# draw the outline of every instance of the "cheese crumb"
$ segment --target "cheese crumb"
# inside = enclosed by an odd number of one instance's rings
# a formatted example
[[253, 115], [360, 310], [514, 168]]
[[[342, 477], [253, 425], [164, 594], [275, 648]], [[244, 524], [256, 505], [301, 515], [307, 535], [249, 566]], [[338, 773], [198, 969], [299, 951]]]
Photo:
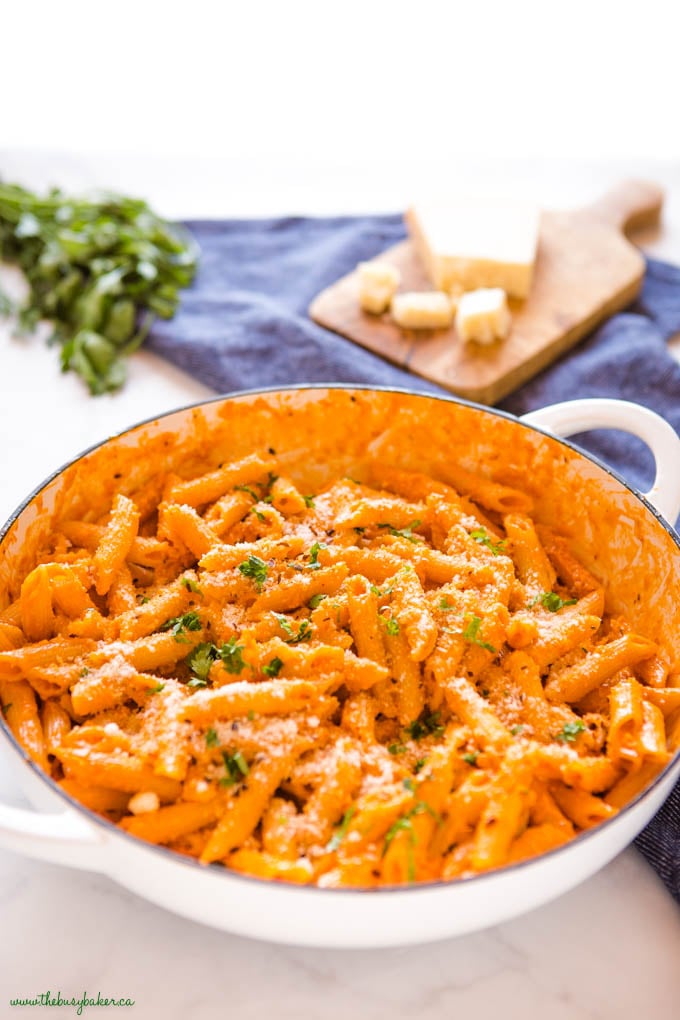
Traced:
[[159, 796], [154, 792], [146, 791], [135, 794], [128, 803], [128, 809], [132, 814], [137, 815], [153, 812], [158, 810], [160, 806]]
[[362, 309], [372, 314], [381, 314], [388, 308], [400, 282], [400, 271], [395, 267], [385, 262], [360, 262], [357, 267], [359, 278], [359, 302]]
[[511, 317], [505, 292], [499, 288], [483, 288], [463, 294], [459, 301], [455, 323], [458, 334], [463, 342], [476, 342], [482, 344], [491, 344], [496, 340], [506, 338], [510, 330]]
[[392, 317], [398, 326], [409, 329], [442, 329], [450, 327], [453, 317], [453, 313], [450, 299], [446, 294], [436, 291], [430, 292], [409, 292], [396, 295], [392, 300], [391, 309]]

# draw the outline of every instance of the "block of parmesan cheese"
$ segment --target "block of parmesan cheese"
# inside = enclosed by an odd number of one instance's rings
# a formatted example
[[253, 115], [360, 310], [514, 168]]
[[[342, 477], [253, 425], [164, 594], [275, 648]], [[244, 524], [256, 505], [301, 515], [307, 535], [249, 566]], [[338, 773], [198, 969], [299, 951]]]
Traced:
[[457, 332], [463, 342], [475, 342], [483, 344], [489, 344], [508, 335], [510, 329], [511, 319], [505, 292], [499, 288], [485, 288], [463, 294], [458, 303], [455, 322]]
[[437, 291], [430, 292], [407, 292], [395, 295], [391, 304], [391, 315], [396, 324], [403, 328], [414, 329], [432, 329], [447, 328], [452, 324], [453, 312], [451, 303], [447, 295]]
[[372, 314], [380, 314], [388, 308], [392, 299], [398, 288], [400, 281], [400, 271], [394, 266], [385, 262], [374, 261], [358, 263], [357, 269], [359, 276], [359, 300], [360, 306], [363, 310]]
[[457, 286], [466, 291], [482, 288], [499, 287], [513, 297], [524, 298], [529, 294], [536, 254], [539, 222], [538, 207], [524, 203], [493, 200], [462, 201], [443, 204], [423, 202], [408, 209], [405, 218], [410, 235], [435, 287], [448, 293]]

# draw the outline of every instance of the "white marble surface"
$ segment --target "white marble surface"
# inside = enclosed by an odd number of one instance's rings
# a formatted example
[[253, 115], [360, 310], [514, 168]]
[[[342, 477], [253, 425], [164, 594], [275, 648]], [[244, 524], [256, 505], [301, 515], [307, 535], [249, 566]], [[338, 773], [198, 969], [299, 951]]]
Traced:
[[[587, 883], [547, 907], [487, 932], [426, 947], [356, 953], [285, 948], [224, 935], [163, 912], [121, 889], [104, 877], [67, 870], [0, 852], [0, 1017], [19, 1015], [7, 1005], [9, 997], [60, 989], [63, 995], [96, 994], [133, 997], [137, 1003], [129, 1015], [151, 1020], [276, 1017], [315, 1020], [354, 1017], [369, 1020], [501, 1017], [505, 1020], [647, 1020], [673, 1020], [680, 1015], [680, 912], [640, 856], [631, 849]], [[0, 331], [0, 426], [4, 466], [0, 513], [3, 519], [46, 474], [86, 446], [142, 418], [200, 398], [208, 390], [146, 352], [135, 356], [127, 389], [112, 397], [89, 400], [74, 377], [59, 374], [54, 354], [37, 340], [16, 342]], [[194, 173], [204, 182], [199, 195], [180, 169], [159, 175], [160, 161], [0, 152], [0, 176], [41, 183], [50, 179], [81, 186], [100, 183], [137, 188], [160, 200], [169, 214], [235, 214], [395, 207], [421, 171], [409, 169], [381, 196], [377, 173], [349, 174], [344, 192], [338, 177], [288, 175], [275, 193], [244, 166], [196, 164]], [[596, 195], [608, 181], [630, 174], [659, 176], [671, 190], [667, 227], [645, 238], [650, 248], [680, 260], [680, 175], [675, 167], [599, 166], [547, 164], [530, 169], [539, 192], [565, 204]], [[0, 799], [20, 803], [10, 776], [0, 770]], [[222, 183], [227, 175], [249, 183], [249, 190], [225, 193]], [[526, 165], [517, 164], [515, 174], [526, 185]]]

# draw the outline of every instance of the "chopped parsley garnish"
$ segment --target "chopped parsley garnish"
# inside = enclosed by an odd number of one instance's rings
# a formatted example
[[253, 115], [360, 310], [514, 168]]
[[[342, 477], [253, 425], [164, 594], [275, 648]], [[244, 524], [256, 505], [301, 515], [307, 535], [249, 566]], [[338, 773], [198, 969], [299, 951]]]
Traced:
[[222, 751], [222, 757], [224, 762], [226, 773], [224, 777], [220, 779], [219, 785], [225, 787], [230, 787], [234, 785], [244, 777], [248, 775], [250, 770], [249, 766], [240, 750], [233, 753]]
[[310, 620], [303, 619], [297, 632], [293, 628], [289, 619], [285, 614], [275, 613], [273, 614], [279, 623], [282, 629], [287, 636], [286, 643], [295, 644], [310, 640], [312, 636], [313, 630]]
[[478, 752], [469, 752], [463, 755], [463, 760], [472, 767], [476, 767], [477, 763], [478, 756]]
[[198, 594], [202, 596], [203, 593], [196, 582], [192, 579], [187, 577], [183, 577], [181, 581], [182, 585], [185, 587], [187, 591]]
[[326, 543], [315, 541], [310, 550], [309, 564], [307, 564], [308, 569], [316, 570], [321, 569], [321, 564], [318, 563], [318, 556], [320, 551], [327, 548]]
[[555, 738], [562, 743], [574, 743], [580, 733], [581, 733], [587, 728], [580, 718], [574, 721], [566, 723], [563, 727], [561, 731], [557, 734]]
[[544, 592], [534, 598], [529, 604], [531, 608], [539, 602], [544, 608], [553, 613], [557, 612], [564, 607], [573, 605], [577, 603], [577, 599], [572, 599], [564, 600], [556, 593], [551, 591], [549, 592]]
[[312, 495], [304, 495], [303, 497], [306, 507], [312, 509], [315, 507], [314, 496]]
[[401, 743], [396, 742], [388, 745], [387, 748], [388, 752], [393, 755], [403, 754], [407, 749], [405, 745]]
[[393, 617], [388, 617], [390, 618], [385, 619], [385, 625], [387, 634], [391, 636], [395, 636], [399, 634], [400, 630], [399, 624], [397, 619]]
[[2, 706], [2, 710], [4, 714], [6, 714], [12, 706], [14, 704], [10, 702], [11, 703], [4, 703]]
[[253, 580], [256, 585], [257, 591], [260, 592], [267, 577], [267, 565], [264, 560], [254, 554], [250, 554], [248, 559], [239, 564], [238, 569], [242, 575]]
[[185, 635], [185, 631], [197, 631], [201, 629], [201, 623], [199, 615], [196, 611], [190, 611], [180, 616], [169, 619], [158, 628], [162, 631], [170, 631], [176, 642], [185, 643], [189, 643], [189, 639]]
[[378, 597], [385, 597], [391, 594], [393, 590], [393, 586], [388, 586], [384, 591], [379, 587], [371, 583], [370, 588], [371, 592]]
[[415, 784], [412, 778], [408, 777], [403, 780], [403, 786], [408, 792], [415, 793]]
[[420, 772], [427, 762], [427, 758], [420, 758], [415, 762], [414, 767], [414, 771], [417, 775]]
[[266, 518], [265, 514], [253, 507], [249, 512], [255, 515], [255, 516], [259, 522], [266, 522], [267, 518]]
[[269, 677], [277, 677], [284, 664], [282, 660], [278, 657], [275, 657], [267, 664], [262, 667], [262, 673]]
[[241, 491], [246, 493], [252, 497], [256, 502], [260, 499], [259, 495], [255, 492], [253, 488], [247, 485], [238, 485], [234, 487], [234, 491]]
[[308, 604], [309, 608], [313, 610], [317, 608], [324, 599], [328, 597], [325, 594], [319, 593], [314, 595], [309, 599]]
[[469, 620], [463, 632], [463, 638], [467, 641], [493, 653], [496, 653], [497, 649], [491, 644], [480, 639], [479, 632], [482, 622], [480, 617], [473, 615]]
[[213, 748], [219, 745], [219, 738], [216, 730], [212, 727], [209, 727], [205, 734], [205, 739], [206, 747]]
[[414, 543], [422, 541], [421, 537], [413, 535], [413, 530], [421, 525], [422, 521], [419, 519], [415, 519], [407, 526], [401, 529], [397, 529], [392, 525], [388, 523], [377, 524], [380, 529], [387, 529], [390, 535], [403, 538]]
[[382, 856], [385, 856], [392, 842], [399, 832], [407, 832], [409, 836], [408, 857], [408, 880], [412, 883], [415, 879], [415, 867], [414, 850], [416, 843], [416, 837], [411, 821], [412, 817], [425, 812], [429, 813], [439, 825], [441, 817], [430, 805], [423, 801], [418, 801], [412, 809], [404, 816], [397, 819], [386, 833]]
[[84, 667], [80, 670], [79, 677], [82, 677], [81, 678], [86, 676], [89, 675], [90, 670], [86, 667]]
[[158, 693], [162, 692], [165, 688], [165, 683], [159, 682], [156, 686], [150, 689], [150, 693]]
[[326, 846], [326, 851], [331, 852], [335, 852], [339, 847], [342, 841], [346, 836], [350, 823], [356, 812], [355, 807], [350, 807], [344, 814], [340, 822], [336, 828], [333, 835]]
[[140, 605], [143, 605], [149, 602], [150, 600], [151, 599], [147, 596], [145, 595], [140, 598]]
[[438, 608], [443, 611], [448, 611], [452, 610], [456, 608], [454, 604], [449, 602], [446, 595], [439, 600]]
[[484, 527], [470, 531], [470, 537], [476, 542], [487, 547], [495, 556], [505, 551], [505, 540], [494, 543]]
[[218, 654], [216, 647], [211, 642], [205, 642], [197, 645], [187, 657], [185, 661], [192, 673], [192, 677], [188, 682], [187, 686], [194, 688], [207, 686], [210, 669]]
[[242, 670], [249, 665], [243, 660], [242, 653], [245, 646], [236, 644], [236, 638], [232, 637], [222, 645], [218, 652], [220, 658], [227, 672], [231, 674], [240, 674]]
[[524, 725], [516, 725], [511, 728], [510, 732], [512, 736], [517, 736], [524, 732]]
[[436, 711], [420, 719], [413, 720], [404, 729], [413, 740], [420, 740], [426, 736], [431, 735], [438, 737], [442, 736], [444, 732], [444, 727], [440, 721], [440, 712]]

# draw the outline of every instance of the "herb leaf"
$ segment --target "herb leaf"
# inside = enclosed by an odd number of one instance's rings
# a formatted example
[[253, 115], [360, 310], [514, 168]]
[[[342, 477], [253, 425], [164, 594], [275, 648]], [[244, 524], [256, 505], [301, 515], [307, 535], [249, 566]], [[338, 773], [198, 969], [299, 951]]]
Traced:
[[187, 657], [185, 660], [193, 675], [193, 679], [188, 682], [188, 686], [194, 687], [205, 686], [207, 685], [210, 669], [217, 656], [217, 650], [213, 644], [209, 642], [205, 642], [197, 645]]
[[421, 525], [422, 521], [419, 519], [415, 519], [407, 526], [401, 529], [398, 529], [388, 523], [377, 524], [380, 529], [387, 529], [390, 535], [403, 538], [413, 543], [423, 541], [420, 536], [413, 535], [413, 530]]
[[555, 735], [555, 739], [563, 743], [574, 743], [579, 735], [581, 733], [587, 728], [580, 718], [574, 721], [566, 723], [558, 734]]
[[426, 736], [431, 735], [438, 737], [442, 736], [444, 732], [444, 727], [440, 721], [440, 711], [435, 712], [411, 722], [404, 728], [412, 740], [419, 740]]
[[267, 676], [272, 677], [277, 677], [284, 664], [282, 660], [278, 657], [274, 657], [270, 662], [262, 667], [262, 673]]
[[314, 595], [309, 599], [308, 604], [309, 608], [313, 610], [317, 608], [322, 601], [327, 598], [327, 595], [320, 593]]
[[225, 787], [230, 787], [234, 785], [249, 774], [250, 768], [241, 751], [237, 750], [236, 752], [230, 753], [223, 751], [222, 756], [225, 767], [225, 776], [219, 780], [219, 785]]
[[219, 745], [219, 738], [216, 730], [212, 726], [206, 730], [205, 739], [206, 747], [213, 748]]
[[497, 649], [491, 644], [482, 640], [478, 636], [482, 621], [480, 616], [472, 615], [463, 632], [463, 638], [467, 641], [496, 654]]
[[297, 632], [293, 628], [289, 618], [285, 614], [273, 613], [287, 637], [285, 643], [295, 644], [310, 640], [312, 636], [313, 630], [312, 626], [309, 620], [303, 619]]
[[327, 852], [333, 852], [337, 850], [347, 833], [350, 823], [356, 812], [356, 808], [351, 805], [344, 814], [333, 835], [326, 846]]
[[505, 541], [501, 540], [495, 544], [484, 527], [474, 530], [469, 533], [471, 538], [476, 542], [488, 548], [495, 555], [505, 552]]
[[190, 578], [186, 577], [183, 577], [181, 583], [185, 587], [187, 591], [198, 594], [202, 596], [203, 593], [196, 582]]
[[236, 638], [232, 637], [220, 647], [218, 654], [227, 672], [231, 674], [240, 674], [242, 670], [249, 665], [243, 660], [242, 653], [245, 646], [236, 644]]
[[529, 604], [530, 608], [539, 603], [546, 609], [552, 613], [555, 613], [564, 607], [573, 605], [577, 603], [577, 599], [572, 599], [564, 600], [556, 593], [551, 591], [549, 592], [544, 592], [534, 598]]
[[267, 565], [264, 560], [254, 554], [250, 554], [248, 559], [239, 564], [238, 569], [242, 575], [253, 580], [256, 586], [258, 592], [260, 592], [267, 577]]
[[180, 616], [169, 619], [159, 627], [160, 631], [166, 631], [170, 630], [175, 640], [181, 643], [189, 643], [189, 639], [185, 635], [185, 631], [197, 631], [201, 629], [202, 624], [199, 616], [196, 611], [190, 611]]
[[394, 617], [390, 617], [386, 619], [383, 617], [387, 634], [391, 636], [395, 636], [400, 633], [400, 629], [398, 620]]
[[309, 563], [306, 565], [308, 569], [316, 570], [321, 569], [321, 564], [318, 563], [318, 556], [320, 551], [327, 548], [326, 543], [315, 541], [310, 550], [310, 554]]

